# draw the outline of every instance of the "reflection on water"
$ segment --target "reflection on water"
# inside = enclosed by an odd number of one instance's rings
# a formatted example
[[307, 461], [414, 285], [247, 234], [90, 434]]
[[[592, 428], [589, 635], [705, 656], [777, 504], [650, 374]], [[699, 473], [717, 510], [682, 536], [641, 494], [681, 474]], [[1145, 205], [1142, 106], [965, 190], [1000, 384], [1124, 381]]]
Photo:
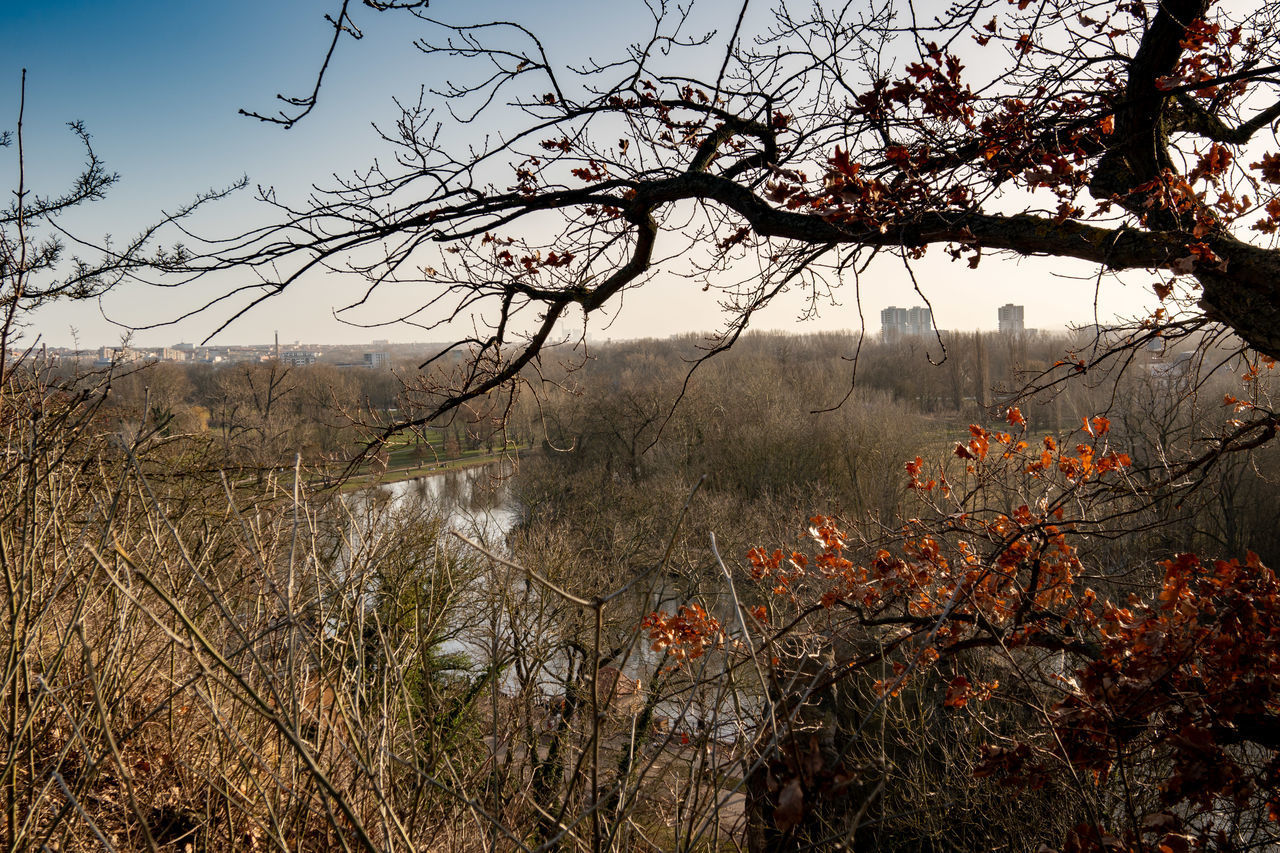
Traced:
[[[414, 507], [428, 507], [444, 517], [449, 527], [500, 554], [507, 550], [507, 534], [522, 520], [522, 509], [510, 493], [513, 466], [508, 461], [452, 470], [379, 486], [364, 496], [365, 508], [370, 508], [369, 498], [393, 512]], [[505, 646], [518, 636], [525, 646], [539, 646], [544, 639], [552, 641], [545, 657], [529, 680], [550, 699], [562, 694], [573, 663], [555, 638], [543, 633], [559, 630], [544, 623], [523, 624], [525, 614], [538, 612], [542, 590], [526, 578], [514, 576], [507, 568], [493, 567], [484, 573], [485, 584], [499, 587], [524, 604], [516, 611], [495, 611], [491, 619], [453, 625], [448, 637], [439, 644], [441, 654], [461, 654], [475, 662], [493, 657], [495, 644]], [[665, 698], [655, 707], [658, 718], [686, 728], [709, 726], [711, 736], [727, 740], [739, 734], [739, 717], [745, 706], [753, 711], [761, 705], [758, 697], [738, 693]], [[637, 626], [643, 614], [656, 610], [674, 611], [686, 598], [659, 574], [610, 606], [617, 613], [630, 610]], [[608, 668], [640, 686], [671, 662], [641, 639]], [[506, 668], [499, 682], [501, 691], [514, 695], [521, 683], [514, 668]], [[725, 625], [731, 636], [737, 635], [737, 625], [730, 621]]]
[[378, 486], [376, 491], [396, 504], [411, 500], [421, 501], [438, 509], [447, 519], [450, 527], [467, 536], [477, 538], [488, 546], [501, 549], [505, 544], [506, 535], [521, 519], [521, 509], [512, 497], [509, 486], [514, 467], [510, 462], [502, 461], [464, 468], [452, 469], [421, 477]]

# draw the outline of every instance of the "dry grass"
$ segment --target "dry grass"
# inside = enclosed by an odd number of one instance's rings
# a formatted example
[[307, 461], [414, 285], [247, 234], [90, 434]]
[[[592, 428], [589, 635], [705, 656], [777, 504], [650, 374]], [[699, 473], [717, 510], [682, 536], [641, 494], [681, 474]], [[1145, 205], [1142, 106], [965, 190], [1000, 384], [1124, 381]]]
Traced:
[[101, 388], [59, 389], [32, 372], [14, 372], [2, 396], [6, 475], [0, 485], [0, 558], [5, 582], [0, 640], [4, 814], [0, 834], [10, 850], [333, 850], [724, 849], [741, 824], [741, 805], [722, 783], [741, 756], [725, 745], [687, 747], [658, 712], [690, 697], [673, 679], [638, 690], [613, 669], [613, 682], [631, 695], [589, 690], [601, 667], [637, 665], [636, 594], [610, 607], [607, 631], [593, 630], [595, 609], [557, 596], [442, 535], [444, 521], [429, 507], [303, 493], [296, 471], [251, 487], [185, 474], [210, 467], [183, 438], [101, 422]]

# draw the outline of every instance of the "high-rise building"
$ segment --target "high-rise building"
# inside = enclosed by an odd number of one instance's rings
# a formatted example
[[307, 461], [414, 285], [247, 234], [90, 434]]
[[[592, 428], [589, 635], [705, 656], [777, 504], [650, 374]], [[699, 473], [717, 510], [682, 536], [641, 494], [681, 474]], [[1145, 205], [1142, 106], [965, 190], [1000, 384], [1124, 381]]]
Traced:
[[1024, 317], [1024, 306], [1010, 303], [998, 308], [998, 328], [1000, 333], [1005, 334], [1021, 333], [1025, 330]]
[[908, 313], [907, 309], [890, 306], [881, 311], [882, 337], [886, 340], [894, 340], [906, 334], [908, 319]]
[[908, 309], [907, 334], [913, 336], [926, 336], [932, 334], [933, 328], [931, 310], [926, 307], [917, 306]]
[[904, 337], [925, 336], [933, 333], [933, 326], [930, 308], [918, 306], [909, 309], [891, 306], [881, 310], [881, 320], [882, 336], [884, 340], [894, 340]]

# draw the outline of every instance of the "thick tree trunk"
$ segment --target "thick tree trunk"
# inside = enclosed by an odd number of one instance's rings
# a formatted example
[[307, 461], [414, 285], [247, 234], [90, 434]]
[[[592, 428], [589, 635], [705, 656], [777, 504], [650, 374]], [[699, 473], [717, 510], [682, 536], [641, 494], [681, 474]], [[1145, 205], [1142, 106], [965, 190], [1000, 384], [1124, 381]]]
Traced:
[[1222, 237], [1209, 243], [1225, 263], [1225, 271], [1198, 271], [1197, 277], [1204, 288], [1200, 304], [1210, 318], [1227, 326], [1254, 349], [1274, 358], [1280, 358], [1280, 253], [1274, 250], [1263, 250], [1229, 237]]

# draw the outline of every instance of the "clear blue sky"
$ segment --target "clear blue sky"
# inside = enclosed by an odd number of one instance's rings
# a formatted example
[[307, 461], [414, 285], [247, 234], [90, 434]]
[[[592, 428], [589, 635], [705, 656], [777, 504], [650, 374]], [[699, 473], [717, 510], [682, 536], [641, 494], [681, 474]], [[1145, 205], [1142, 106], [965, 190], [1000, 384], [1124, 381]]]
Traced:
[[[16, 125], [20, 68], [28, 69], [26, 131], [29, 185], [51, 194], [75, 174], [80, 154], [64, 123], [82, 119], [93, 135], [97, 151], [123, 179], [106, 201], [67, 221], [82, 234], [127, 237], [164, 209], [173, 209], [202, 190], [227, 184], [246, 173], [254, 183], [276, 186], [283, 198], [300, 201], [310, 184], [366, 165], [387, 152], [370, 125], [395, 117], [392, 96], [415, 97], [420, 85], [439, 85], [449, 69], [413, 51], [408, 17], [372, 15], [353, 3], [367, 38], [342, 43], [319, 107], [305, 122], [287, 131], [237, 115], [240, 108], [271, 111], [275, 93], [305, 94], [331, 32], [321, 16], [339, 5], [327, 0], [220, 0], [214, 3], [185, 0], [42, 0], [34, 3], [0, 0], [0, 130]], [[1093, 284], [1087, 267], [1044, 261], [986, 261], [976, 275], [936, 253], [917, 270], [942, 328], [995, 328], [997, 306], [1009, 301], [1025, 303], [1027, 326], [1049, 328], [1092, 320]], [[374, 338], [417, 340], [425, 336], [414, 329], [365, 330], [338, 323], [331, 313], [347, 301], [341, 285], [316, 278], [259, 309], [218, 337], [222, 343], [266, 342], [277, 329], [283, 340], [358, 343]], [[439, 4], [441, 16], [512, 17], [550, 35], [550, 46], [568, 64], [626, 41], [632, 24], [609, 3], [532, 1]], [[111, 294], [99, 304], [58, 305], [41, 310], [28, 330], [54, 345], [70, 344], [74, 327], [83, 346], [113, 343], [123, 331], [103, 316], [140, 324], [174, 317], [205, 295], [133, 288]], [[713, 329], [719, 320], [714, 298], [674, 278], [631, 295], [619, 318], [597, 336], [628, 337]], [[863, 308], [869, 328], [878, 329], [878, 311], [885, 306], [919, 304], [901, 265], [890, 260], [864, 279]], [[204, 232], [227, 233], [267, 215], [244, 194], [201, 222]], [[136, 336], [142, 346], [203, 339], [223, 317], [213, 314]], [[1136, 313], [1152, 301], [1149, 288], [1106, 283], [1101, 317]], [[843, 306], [829, 308], [808, 330], [856, 327], [852, 289], [846, 289]], [[783, 300], [756, 324], [765, 328], [794, 328], [801, 302]], [[13, 148], [0, 151], [1, 186], [13, 186]], [[1081, 280], [1061, 279], [1052, 270], [1085, 277]], [[701, 7], [725, 9], [723, 0]]]

